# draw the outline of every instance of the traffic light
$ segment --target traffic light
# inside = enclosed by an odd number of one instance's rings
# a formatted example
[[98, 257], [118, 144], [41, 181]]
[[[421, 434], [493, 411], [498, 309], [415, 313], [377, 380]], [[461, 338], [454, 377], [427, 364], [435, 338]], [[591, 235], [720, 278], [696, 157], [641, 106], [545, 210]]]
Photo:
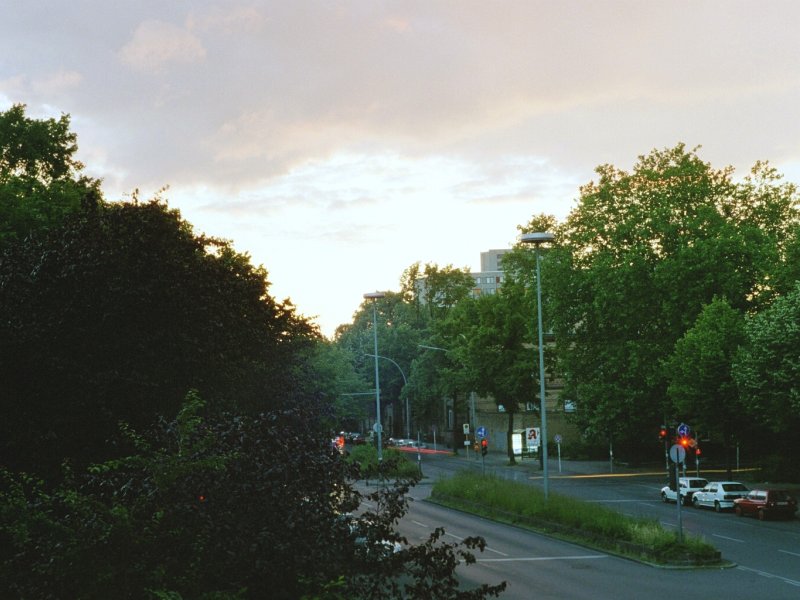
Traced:
[[668, 435], [668, 431], [666, 425], [661, 425], [659, 433], [659, 438], [661, 441], [665, 441]]
[[698, 445], [695, 449], [695, 455], [699, 457], [701, 454], [701, 450], [699, 446]]
[[690, 443], [689, 438], [686, 436], [682, 436], [679, 441], [680, 445], [685, 449], [689, 447]]
[[486, 456], [488, 452], [488, 441], [485, 437], [481, 441], [481, 452], [482, 456]]

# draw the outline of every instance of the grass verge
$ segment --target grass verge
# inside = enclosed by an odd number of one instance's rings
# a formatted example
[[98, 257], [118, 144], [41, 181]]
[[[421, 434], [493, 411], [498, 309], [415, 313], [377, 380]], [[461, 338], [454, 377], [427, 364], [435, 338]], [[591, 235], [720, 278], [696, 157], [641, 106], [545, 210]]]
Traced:
[[684, 536], [683, 542], [678, 542], [677, 533], [664, 530], [657, 520], [631, 518], [610, 509], [551, 492], [547, 501], [539, 489], [491, 475], [482, 475], [463, 470], [450, 478], [439, 480], [434, 484], [430, 500], [440, 504], [496, 520], [524, 527], [598, 549], [657, 565], [690, 567], [697, 566], [726, 566], [716, 548], [697, 536]]

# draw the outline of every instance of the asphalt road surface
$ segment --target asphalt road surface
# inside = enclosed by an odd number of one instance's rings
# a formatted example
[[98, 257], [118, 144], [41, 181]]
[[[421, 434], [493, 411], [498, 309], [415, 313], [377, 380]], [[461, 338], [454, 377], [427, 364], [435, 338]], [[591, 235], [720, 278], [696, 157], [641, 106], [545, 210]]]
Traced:
[[[668, 569], [652, 567], [448, 509], [424, 502], [435, 479], [463, 468], [481, 469], [535, 486], [542, 484], [542, 475], [537, 463], [508, 468], [504, 459], [483, 463], [473, 457], [426, 454], [421, 458], [425, 479], [411, 494], [416, 500], [400, 525], [400, 531], [413, 543], [425, 538], [434, 527], [443, 526], [450, 540], [459, 540], [470, 535], [482, 535], [490, 546], [478, 558], [478, 564], [461, 568], [460, 577], [473, 584], [507, 581], [509, 586], [504, 598], [664, 598], [671, 597], [800, 599], [800, 521], [759, 521], [704, 509], [682, 508], [683, 534], [701, 535], [718, 548], [726, 559], [734, 562], [736, 567], [724, 569]], [[609, 507], [629, 515], [656, 518], [667, 528], [677, 528], [677, 506], [660, 502], [660, 490], [666, 477], [664, 473], [616, 469], [612, 474], [606, 463], [568, 463], [561, 473], [553, 460], [549, 470], [549, 487], [551, 494], [566, 494]]]

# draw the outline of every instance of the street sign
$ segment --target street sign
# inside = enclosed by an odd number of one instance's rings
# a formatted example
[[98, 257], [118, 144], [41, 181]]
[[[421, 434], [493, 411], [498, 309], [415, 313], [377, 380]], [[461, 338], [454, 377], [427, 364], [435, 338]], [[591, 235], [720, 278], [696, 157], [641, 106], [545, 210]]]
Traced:
[[476, 432], [478, 436], [483, 438], [487, 437], [486, 434], [486, 429], [484, 426], [481, 426], [477, 427]]
[[675, 463], [683, 463], [685, 459], [686, 451], [681, 445], [675, 444], [670, 448], [669, 453], [670, 459]]
[[380, 423], [376, 422], [373, 427], [373, 431], [376, 433], [381, 433], [382, 431], [382, 426]]
[[560, 434], [556, 434], [554, 437], [554, 441], [558, 444], [560, 444], [562, 441], [562, 437]]
[[678, 435], [683, 436], [688, 436], [691, 429], [690, 426], [684, 423], [682, 423], [678, 426], [677, 431]]
[[464, 435], [468, 435], [470, 432], [470, 426], [468, 423], [464, 423], [466, 424], [463, 424], [463, 431]]

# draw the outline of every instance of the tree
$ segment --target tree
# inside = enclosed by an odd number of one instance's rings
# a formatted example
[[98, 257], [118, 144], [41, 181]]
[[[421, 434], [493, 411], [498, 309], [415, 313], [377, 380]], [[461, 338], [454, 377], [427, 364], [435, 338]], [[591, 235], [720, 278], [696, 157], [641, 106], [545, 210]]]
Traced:
[[[500, 593], [505, 584], [462, 590], [454, 573], [458, 562], [475, 562], [470, 549], [484, 550], [484, 540], [470, 537], [459, 544], [441, 543], [442, 530], [436, 530], [424, 544], [411, 545], [394, 530], [398, 519], [406, 512], [408, 482], [396, 482], [364, 497], [352, 487], [350, 477], [357, 476], [327, 443], [323, 405], [311, 398], [298, 398], [291, 408], [248, 417], [224, 415], [204, 419], [203, 400], [192, 391], [176, 417], [142, 433], [123, 428], [136, 451], [125, 457], [92, 466], [86, 474], [75, 473], [54, 491], [46, 491], [38, 481], [0, 471], [0, 575], [8, 594], [17, 597], [143, 598], [147, 597], [217, 599], [329, 597], [334, 598], [413, 598], [418, 599], [483, 598]], [[380, 507], [353, 515], [363, 498]], [[395, 541], [403, 548], [393, 553]]]
[[799, 449], [797, 431], [800, 424], [800, 355], [800, 283], [795, 283], [794, 289], [786, 295], [776, 299], [772, 306], [747, 320], [746, 327], [746, 341], [735, 359], [733, 371], [742, 401], [752, 419], [764, 425], [771, 432], [777, 448], [787, 457], [796, 477], [797, 469], [794, 459]]
[[251, 266], [248, 256], [236, 253], [227, 242], [196, 235], [179, 214], [158, 200], [104, 205], [72, 215], [63, 224], [11, 246], [0, 266], [0, 377], [5, 391], [1, 396], [0, 438], [9, 466], [47, 470], [52, 475], [67, 456], [83, 464], [119, 453], [108, 444], [120, 419], [142, 428], [159, 416], [175, 411], [188, 388], [199, 389], [214, 410], [231, 409], [250, 414], [269, 408], [268, 402], [288, 402], [301, 362], [301, 351], [315, 342], [317, 332], [288, 305], [271, 299], [265, 269]]
[[695, 429], [722, 440], [725, 452], [726, 467], [731, 478], [731, 451], [738, 433], [746, 429], [746, 417], [734, 379], [733, 362], [739, 348], [745, 341], [744, 316], [732, 308], [727, 301], [717, 298], [704, 308], [693, 327], [676, 343], [674, 352], [666, 363], [666, 372], [669, 383], [667, 391], [675, 410], [672, 414], [680, 415], [680, 419], [692, 423]]
[[427, 263], [421, 272], [420, 265], [416, 263], [404, 271], [401, 281], [401, 293], [405, 301], [415, 306], [418, 313], [425, 311], [431, 319], [442, 318], [459, 302], [469, 296], [475, 284], [467, 268], [459, 269], [449, 265], [442, 267], [432, 263]]
[[80, 175], [83, 165], [74, 157], [77, 150], [77, 136], [71, 132], [69, 116], [63, 115], [58, 119], [34, 120], [25, 116], [25, 105], [17, 104], [5, 112], [0, 112], [0, 250], [11, 241], [24, 239], [31, 232], [56, 225], [83, 205], [94, 206], [100, 201], [99, 181]]
[[589, 439], [613, 439], [621, 454], [639, 452], [642, 432], [660, 420], [668, 404], [664, 361], [672, 352], [676, 341], [693, 325], [703, 306], [716, 296], [727, 299], [733, 308], [742, 311], [754, 310], [768, 300], [771, 281], [785, 255], [786, 240], [780, 238], [799, 222], [794, 187], [779, 184], [775, 172], [759, 163], [741, 185], [733, 182], [731, 168], [716, 170], [681, 145], [641, 157], [630, 173], [605, 165], [597, 168], [598, 180], [582, 187], [579, 203], [556, 233], [557, 240], [543, 265], [557, 342], [559, 370], [565, 380], [564, 396], [576, 402], [575, 421]]
[[513, 294], [514, 288], [504, 289], [498, 294], [483, 296], [474, 300], [461, 302], [452, 312], [446, 323], [447, 330], [463, 333], [464, 337], [455, 347], [454, 358], [462, 365], [461, 384], [463, 388], [492, 398], [508, 414], [507, 447], [509, 462], [513, 464], [515, 460], [512, 441], [514, 417], [519, 411], [521, 402], [533, 401], [534, 395], [534, 385], [539, 379], [533, 376], [532, 354], [529, 348], [530, 341], [529, 314], [524, 309], [521, 295]]

